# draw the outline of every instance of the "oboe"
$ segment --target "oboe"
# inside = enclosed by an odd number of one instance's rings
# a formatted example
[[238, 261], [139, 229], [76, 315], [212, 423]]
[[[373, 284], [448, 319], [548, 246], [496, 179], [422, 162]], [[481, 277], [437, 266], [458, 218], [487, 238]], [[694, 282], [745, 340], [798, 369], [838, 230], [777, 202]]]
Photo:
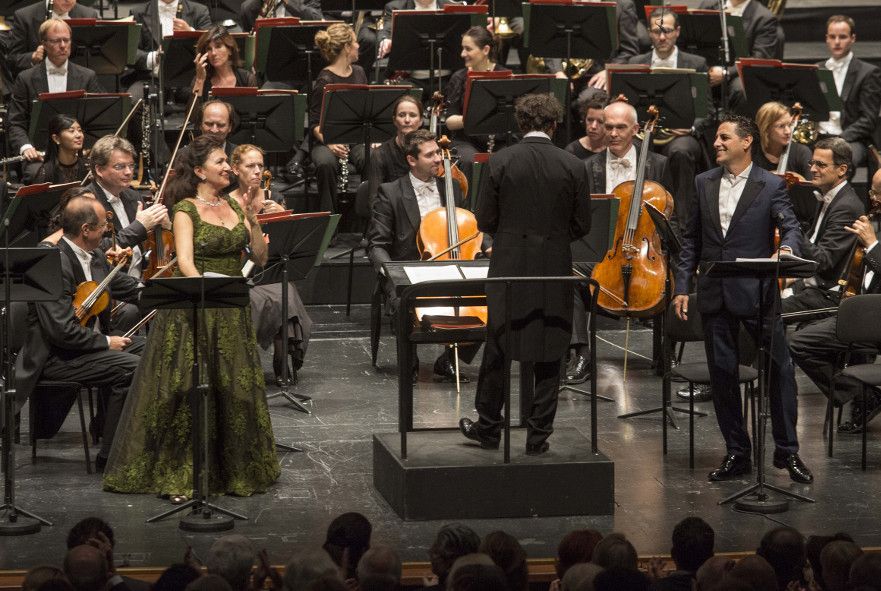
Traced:
[[344, 192], [348, 189], [349, 179], [348, 156], [338, 158], [339, 164], [339, 172], [337, 188], [339, 192]]
[[[23, 154], [18, 156], [10, 157], [4, 159], [0, 159], [0, 166], [4, 166], [12, 164], [26, 160], [26, 158]], [[43, 158], [44, 154], [42, 151], [37, 153]]]
[[54, 0], [48, 0], [46, 16], [46, 20], [48, 20], [52, 18], [54, 10]]

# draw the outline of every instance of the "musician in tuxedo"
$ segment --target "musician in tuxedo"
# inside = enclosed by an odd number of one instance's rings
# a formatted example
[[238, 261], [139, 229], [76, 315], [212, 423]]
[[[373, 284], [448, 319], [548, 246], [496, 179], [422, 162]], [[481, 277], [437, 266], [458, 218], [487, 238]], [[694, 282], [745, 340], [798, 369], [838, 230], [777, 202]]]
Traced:
[[[783, 293], [782, 312], [787, 313], [826, 308], [837, 305], [840, 295], [838, 283], [850, 259], [857, 236], [846, 229], [848, 225], [865, 213], [865, 206], [849, 182], [852, 156], [849, 144], [841, 138], [823, 138], [815, 146], [810, 164], [813, 181], [816, 185], [820, 203], [810, 231], [801, 235], [799, 249], [803, 257], [818, 262], [816, 276], [797, 280]], [[796, 316], [791, 322], [800, 321]]]
[[[694, 176], [707, 168], [703, 150], [696, 137], [703, 124], [702, 120], [696, 120], [690, 128], [664, 130], [669, 134], [669, 138], [656, 137], [655, 148], [659, 153], [667, 157], [671, 184], [667, 187], [675, 197], [676, 217], [680, 220], [687, 218], [689, 205], [694, 201]], [[649, 65], [652, 69], [659, 68], [691, 69], [697, 72], [703, 73], [708, 71], [706, 59], [701, 56], [682, 51], [676, 45], [680, 34], [679, 15], [672, 10], [662, 7], [654, 10], [650, 15], [648, 32], [653, 46], [652, 51], [630, 58], [629, 63], [636, 64]]]
[[[625, 101], [614, 101], [604, 108], [604, 129], [607, 148], [588, 158], [585, 164], [587, 170], [589, 194], [609, 194], [621, 183], [635, 180], [638, 161], [638, 153], [634, 138], [639, 129], [636, 109]], [[583, 383], [590, 378], [589, 363], [590, 355], [588, 325], [588, 313], [584, 298], [584, 287], [578, 284], [575, 288], [570, 345], [573, 354], [566, 372], [565, 383], [571, 385]], [[646, 179], [668, 186], [667, 157], [649, 151], [646, 162]], [[593, 265], [576, 263], [575, 269], [586, 276], [591, 276]], [[626, 215], [625, 211], [618, 215]]]
[[176, 31], [207, 30], [211, 25], [211, 20], [208, 8], [202, 3], [191, 0], [150, 0], [133, 8], [130, 13], [134, 20], [142, 26], [135, 65], [136, 69], [142, 71], [149, 71], [155, 67], [157, 59], [157, 51], [161, 44], [163, 37], [172, 35]]
[[[729, 14], [741, 17], [746, 39], [747, 57], [766, 59], [783, 59], [784, 33], [776, 17], [758, 0], [726, 0], [724, 5]], [[734, 64], [727, 68], [716, 66], [709, 68], [710, 86], [719, 86], [725, 77], [729, 82], [729, 101], [732, 108], [742, 105], [745, 101], [742, 84]], [[719, 10], [719, 0], [702, 0], [699, 7], [703, 9]]]
[[853, 154], [853, 166], [869, 165], [870, 175], [875, 168], [874, 160], [868, 157], [868, 145], [873, 143], [872, 135], [878, 125], [881, 106], [881, 69], [855, 57], [852, 50], [856, 37], [854, 20], [844, 15], [833, 15], [827, 20], [826, 43], [830, 56], [827, 60], [818, 63], [819, 67], [832, 71], [836, 88], [844, 107], [843, 111], [830, 112], [830, 120], [820, 123], [819, 129], [821, 136], [840, 136], [849, 143]]
[[[441, 153], [434, 136], [427, 130], [420, 129], [409, 133], [405, 136], [403, 148], [409, 165], [409, 173], [394, 181], [380, 185], [367, 231], [368, 257], [379, 275], [388, 306], [393, 316], [397, 316], [399, 300], [392, 283], [384, 277], [383, 263], [390, 261], [422, 260], [415, 241], [422, 219], [427, 213], [446, 204], [447, 195], [444, 181], [436, 177], [442, 164]], [[449, 347], [434, 363], [434, 373], [444, 379], [455, 379], [455, 369], [451, 351]], [[459, 358], [470, 363], [479, 347], [469, 346], [465, 347], [459, 346]], [[457, 183], [452, 182], [455, 206], [461, 206], [464, 198]], [[418, 360], [414, 372], [414, 381], [418, 372]]]
[[[63, 236], [58, 243], [61, 256], [61, 269], [64, 291], [58, 301], [33, 303], [28, 306], [28, 328], [23, 347], [16, 361], [16, 384], [20, 403], [29, 397], [40, 379], [70, 381], [108, 388], [101, 448], [95, 460], [96, 469], [102, 472], [112, 444], [117, 424], [133, 374], [139, 362], [138, 352], [143, 343], [134, 343], [127, 337], [109, 335], [109, 307], [84, 327], [74, 316], [73, 299], [78, 285], [89, 280], [100, 282], [112, 271], [99, 246], [106, 227], [105, 209], [100, 202], [86, 195], [86, 189], [82, 193], [70, 199], [61, 213]], [[135, 302], [139, 294], [138, 280], [118, 272], [108, 285], [112, 299]]]
[[[866, 410], [858, 406], [856, 397], [860, 390], [860, 385], [850, 377], [838, 376], [835, 381], [836, 390], [832, 393], [830, 379], [837, 355], [845, 351], [848, 347], [836, 338], [836, 317], [832, 316], [815, 320], [799, 327], [791, 337], [789, 346], [794, 361], [814, 383], [827, 398], [831, 398], [837, 406], [851, 406], [850, 420], [838, 426], [838, 431], [844, 433], [861, 433], [869, 421], [881, 411], [881, 390], [875, 387], [868, 388]], [[862, 214], [846, 226], [846, 231], [855, 236], [860, 246], [866, 249], [864, 260], [865, 268], [859, 294], [881, 294], [881, 251], [878, 247], [879, 225], [877, 219], [871, 219]], [[870, 192], [871, 210], [876, 211], [881, 207], [881, 169], [873, 175]]]
[[[590, 209], [589, 190], [583, 161], [554, 145], [551, 139], [563, 114], [562, 105], [550, 94], [532, 94], [518, 98], [515, 103], [515, 117], [523, 137], [522, 141], [492, 156], [488, 162], [487, 177], [476, 213], [479, 229], [493, 236], [493, 250], [490, 261], [489, 277], [546, 277], [571, 275], [570, 242], [585, 235], [590, 230]], [[487, 286], [488, 318], [485, 349], [479, 377], [475, 404], [479, 417], [478, 422], [463, 417], [458, 424], [464, 436], [478, 442], [485, 449], [498, 449], [502, 424], [501, 410], [504, 402], [504, 367], [513, 360], [533, 366], [535, 389], [527, 424], [526, 455], [539, 455], [549, 450], [548, 438], [552, 433], [563, 359], [570, 339], [571, 287], [566, 284], [538, 284], [512, 286], [511, 325], [506, 326], [506, 298], [503, 286]], [[509, 337], [513, 348], [506, 350], [505, 342]]]
[[[723, 278], [698, 275], [696, 310], [688, 309], [692, 278], [700, 263], [714, 261], [733, 261], [739, 257], [777, 257], [779, 252], [798, 254], [801, 231], [787, 195], [784, 180], [752, 164], [751, 152], [758, 135], [752, 119], [731, 115], [722, 119], [717, 129], [714, 145], [718, 166], [695, 178], [697, 200], [683, 229], [682, 248], [675, 268], [674, 311], [680, 319], [686, 320], [689, 313], [700, 312], [717, 420], [726, 445], [726, 454], [720, 466], [709, 474], [709, 481], [733, 480], [751, 471], [751, 441], [744, 424], [738, 375], [738, 335], [740, 324], [757, 340], [760, 290], [764, 290], [764, 301], [770, 305], [778, 295], [774, 281], [749, 278]], [[812, 483], [813, 475], [798, 455], [799, 448], [796, 427], [798, 409], [794, 368], [789, 354], [782, 323], [775, 319], [762, 321], [767, 325], [762, 335], [770, 345], [770, 406], [774, 443], [773, 466], [787, 470], [795, 482]], [[780, 230], [780, 250], [774, 248], [774, 227]]]
[[52, 10], [49, 14], [49, 0], [41, 0], [14, 12], [11, 34], [10, 49], [7, 60], [14, 74], [18, 73], [41, 63], [47, 55], [45, 43], [40, 32], [41, 24], [50, 18], [64, 19], [73, 18], [99, 18], [98, 12], [93, 8], [86, 6], [79, 5], [76, 0], [52, 0]]
[[261, 12], [267, 4], [271, 12], [266, 16], [270, 18], [296, 17], [302, 20], [323, 20], [320, 0], [246, 0], [240, 5], [239, 22], [244, 32], [251, 32], [256, 21], [260, 16]]
[[89, 92], [103, 92], [94, 71], [75, 64], [69, 60], [71, 51], [71, 29], [63, 20], [54, 18], [43, 22], [39, 29], [39, 36], [46, 55], [45, 60], [21, 73], [14, 83], [9, 110], [9, 136], [13, 151], [24, 156], [27, 162], [25, 166], [34, 169], [27, 171], [31, 179], [36, 174], [42, 159], [28, 135], [32, 102], [42, 93], [55, 93], [83, 89]]

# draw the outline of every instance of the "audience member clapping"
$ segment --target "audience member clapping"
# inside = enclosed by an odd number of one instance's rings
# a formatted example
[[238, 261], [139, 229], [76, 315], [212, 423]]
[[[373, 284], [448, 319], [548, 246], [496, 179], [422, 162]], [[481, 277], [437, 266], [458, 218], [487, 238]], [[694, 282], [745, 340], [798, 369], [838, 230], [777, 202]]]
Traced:
[[528, 578], [528, 566], [526, 561], [527, 557], [526, 553], [516, 538], [502, 531], [496, 531], [485, 536], [480, 547], [480, 552], [484, 553], [489, 556], [492, 560], [505, 574], [509, 591], [527, 591], [529, 583]]
[[69, 530], [66, 542], [68, 550], [80, 545], [92, 545], [104, 554], [111, 574], [111, 589], [123, 583], [129, 591], [147, 591], [150, 586], [144, 581], [116, 574], [114, 551], [116, 543], [114, 532], [110, 524], [98, 517], [87, 517], [78, 522]]
[[429, 555], [432, 571], [437, 579], [437, 583], [433, 585], [427, 585], [424, 591], [432, 591], [445, 588], [448, 575], [453, 564], [459, 557], [469, 554], [478, 552], [480, 544], [480, 537], [469, 527], [460, 523], [453, 523], [442, 526], [438, 532], [434, 542], [429, 550]]

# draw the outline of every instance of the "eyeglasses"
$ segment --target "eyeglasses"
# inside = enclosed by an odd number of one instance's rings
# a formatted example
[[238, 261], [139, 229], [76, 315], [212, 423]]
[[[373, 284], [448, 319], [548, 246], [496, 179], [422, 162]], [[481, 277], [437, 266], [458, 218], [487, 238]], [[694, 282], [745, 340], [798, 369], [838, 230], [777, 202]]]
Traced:
[[868, 191], [868, 196], [871, 198], [881, 198], [881, 192], [875, 191], [874, 189], [870, 188]]
[[112, 166], [112, 169], [119, 172], [130, 169], [130, 170], [134, 171], [136, 167], [134, 163], [128, 164], [116, 164]]
[[673, 28], [659, 27], [655, 27], [650, 29], [650, 33], [656, 36], [660, 36], [662, 34], [666, 35], [670, 35], [677, 30]]
[[816, 166], [818, 169], [822, 170], [827, 168], [833, 164], [816, 160], [811, 160], [807, 162], [809, 166]]

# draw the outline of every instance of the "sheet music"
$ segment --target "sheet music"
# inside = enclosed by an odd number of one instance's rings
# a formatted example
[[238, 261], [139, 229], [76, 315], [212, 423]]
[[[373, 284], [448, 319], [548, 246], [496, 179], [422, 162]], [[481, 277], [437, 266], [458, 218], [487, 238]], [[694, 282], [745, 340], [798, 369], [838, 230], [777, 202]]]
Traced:
[[421, 266], [405, 266], [404, 270], [411, 284], [415, 284], [427, 281], [438, 280], [462, 280], [463, 276], [457, 265], [423, 265]]
[[488, 275], [488, 266], [463, 266], [458, 268], [466, 279], [486, 279]]
[[[791, 261], [805, 263], [814, 263], [814, 261], [796, 256], [785, 252], [781, 252], [779, 257], [780, 261]], [[770, 257], [760, 257], [754, 258], [738, 257], [734, 260], [737, 262], [746, 262], [750, 263], [755, 262], [765, 262], [767, 263], [774, 262], [774, 259]]]

